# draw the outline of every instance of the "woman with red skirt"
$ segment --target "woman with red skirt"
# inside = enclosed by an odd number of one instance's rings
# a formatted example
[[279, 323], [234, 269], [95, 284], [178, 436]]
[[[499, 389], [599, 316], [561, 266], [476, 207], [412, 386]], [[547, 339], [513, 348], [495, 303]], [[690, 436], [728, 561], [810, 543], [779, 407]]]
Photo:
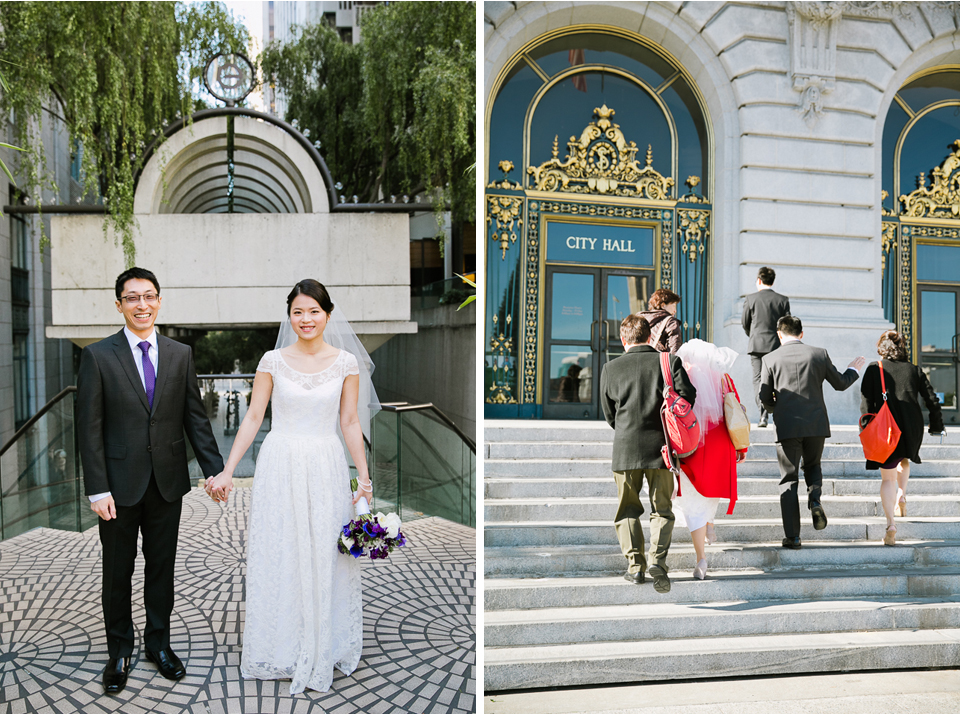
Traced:
[[727, 514], [732, 514], [737, 498], [737, 464], [745, 458], [747, 449], [737, 452], [726, 430], [723, 406], [723, 377], [731, 368], [738, 354], [729, 348], [719, 348], [710, 343], [695, 339], [683, 344], [677, 352], [691, 381], [698, 392], [693, 408], [701, 430], [700, 445], [695, 453], [681, 462], [680, 485], [673, 504], [677, 525], [689, 527], [698, 563], [694, 570], [694, 577], [703, 580], [707, 569], [705, 544], [716, 539], [713, 524], [720, 499], [729, 499]]

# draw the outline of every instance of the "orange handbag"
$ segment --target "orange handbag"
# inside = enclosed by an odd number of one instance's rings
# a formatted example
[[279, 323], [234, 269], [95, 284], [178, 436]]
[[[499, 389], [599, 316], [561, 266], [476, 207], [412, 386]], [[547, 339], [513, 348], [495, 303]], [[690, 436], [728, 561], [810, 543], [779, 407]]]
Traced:
[[880, 374], [883, 404], [876, 414], [865, 414], [861, 416], [859, 423], [861, 431], [860, 439], [866, 459], [883, 464], [894, 451], [900, 438], [901, 432], [893, 417], [887, 404], [887, 395], [881, 359], [878, 364]]

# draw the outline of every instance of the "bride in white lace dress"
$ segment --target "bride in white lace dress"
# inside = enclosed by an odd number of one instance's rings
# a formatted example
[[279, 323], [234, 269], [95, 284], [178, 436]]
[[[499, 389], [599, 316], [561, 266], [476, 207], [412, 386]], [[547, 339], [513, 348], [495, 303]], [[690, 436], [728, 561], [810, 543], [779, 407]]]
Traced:
[[[342, 526], [354, 516], [354, 501], [372, 493], [358, 415], [359, 369], [356, 357], [323, 341], [323, 331], [334, 307], [324, 287], [314, 280], [299, 282], [288, 297], [288, 314], [298, 341], [288, 347], [265, 353], [258, 366], [249, 407], [240, 428], [223, 473], [207, 483], [207, 491], [217, 500], [225, 500], [232, 487], [232, 474], [260, 427], [267, 404], [272, 399], [272, 427], [257, 456], [249, 521], [246, 584], [246, 613], [240, 670], [245, 679], [291, 679], [291, 695], [309, 689], [326, 692], [331, 686], [334, 667], [349, 675], [358, 667], [362, 645], [362, 602], [359, 560], [339, 553], [336, 545]], [[350, 492], [348, 466], [337, 433], [338, 415], [342, 434], [358, 471], [360, 489], [356, 500]]]

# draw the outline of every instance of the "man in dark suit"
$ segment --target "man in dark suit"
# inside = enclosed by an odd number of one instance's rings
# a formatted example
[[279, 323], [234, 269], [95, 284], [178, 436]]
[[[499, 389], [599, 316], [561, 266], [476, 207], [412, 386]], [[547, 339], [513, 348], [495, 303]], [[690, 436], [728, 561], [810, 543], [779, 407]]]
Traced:
[[103, 554], [102, 600], [109, 658], [103, 674], [104, 691], [113, 695], [124, 689], [135, 644], [131, 609], [132, 583], [139, 531], [145, 560], [144, 597], [146, 616], [144, 640], [145, 657], [154, 662], [163, 676], [176, 680], [185, 676], [185, 667], [170, 647], [170, 621], [174, 598], [174, 571], [182, 498], [190, 489], [184, 433], [188, 436], [204, 474], [212, 477], [224, 468], [199, 392], [191, 348], [159, 335], [153, 327], [160, 309], [160, 286], [152, 272], [133, 267], [116, 278], [116, 308], [124, 317], [125, 327], [115, 335], [86, 347], [82, 352], [77, 383], [77, 424], [85, 487], [93, 510], [100, 516], [99, 531]]
[[814, 528], [820, 531], [827, 526], [827, 519], [821, 503], [822, 472], [820, 463], [825, 439], [831, 435], [829, 420], [823, 396], [822, 384], [826, 380], [835, 390], [844, 391], [856, 382], [865, 363], [864, 357], [857, 357], [842, 374], [833, 364], [826, 350], [804, 344], [800, 341], [803, 335], [800, 318], [785, 316], [777, 322], [777, 334], [782, 347], [763, 357], [760, 396], [762, 403], [773, 416], [777, 432], [777, 456], [781, 474], [780, 501], [784, 532], [783, 547], [800, 549], [800, 515], [798, 499], [798, 479], [801, 462], [808, 491], [808, 507], [811, 511]]
[[[605, 365], [601, 374], [600, 399], [606, 420], [615, 431], [612, 460], [612, 468], [617, 486], [619, 503], [615, 520], [615, 527], [622, 551], [629, 563], [624, 579], [637, 584], [643, 584], [647, 561], [644, 554], [644, 538], [640, 520], [643, 510], [639, 495], [644, 478], [647, 479], [651, 509], [650, 571], [656, 591], [664, 593], [670, 590], [666, 559], [675, 519], [671, 503], [674, 481], [673, 473], [665, 467], [661, 452], [665, 439], [660, 414], [665, 383], [660, 367], [660, 354], [651, 344], [651, 330], [646, 318], [630, 314], [622, 321], [620, 331], [625, 353]], [[697, 394], [677, 356], [670, 356], [673, 385], [679, 394], [693, 404]]]
[[744, 300], [742, 319], [742, 327], [749, 338], [748, 347], [753, 374], [754, 395], [760, 413], [758, 427], [765, 428], [768, 423], [768, 414], [759, 397], [759, 392], [762, 357], [776, 350], [779, 346], [776, 330], [777, 321], [782, 317], [790, 314], [789, 299], [772, 289], [776, 276], [775, 271], [768, 267], [763, 267], [758, 271], [757, 292], [746, 296]]

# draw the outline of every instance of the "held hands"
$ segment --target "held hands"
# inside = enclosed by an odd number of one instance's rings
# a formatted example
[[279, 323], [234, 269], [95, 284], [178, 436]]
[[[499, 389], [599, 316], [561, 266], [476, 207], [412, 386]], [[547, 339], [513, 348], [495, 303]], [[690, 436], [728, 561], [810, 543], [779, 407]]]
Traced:
[[866, 363], [865, 357], [861, 356], [855, 359], [848, 365], [848, 369], [853, 369], [860, 372]]
[[207, 478], [204, 488], [207, 494], [216, 502], [226, 502], [230, 492], [233, 490], [233, 482], [232, 475], [222, 471], [218, 476]]
[[115, 502], [111, 494], [92, 503], [91, 504], [91, 509], [102, 519], [106, 521], [116, 518], [116, 509]]

